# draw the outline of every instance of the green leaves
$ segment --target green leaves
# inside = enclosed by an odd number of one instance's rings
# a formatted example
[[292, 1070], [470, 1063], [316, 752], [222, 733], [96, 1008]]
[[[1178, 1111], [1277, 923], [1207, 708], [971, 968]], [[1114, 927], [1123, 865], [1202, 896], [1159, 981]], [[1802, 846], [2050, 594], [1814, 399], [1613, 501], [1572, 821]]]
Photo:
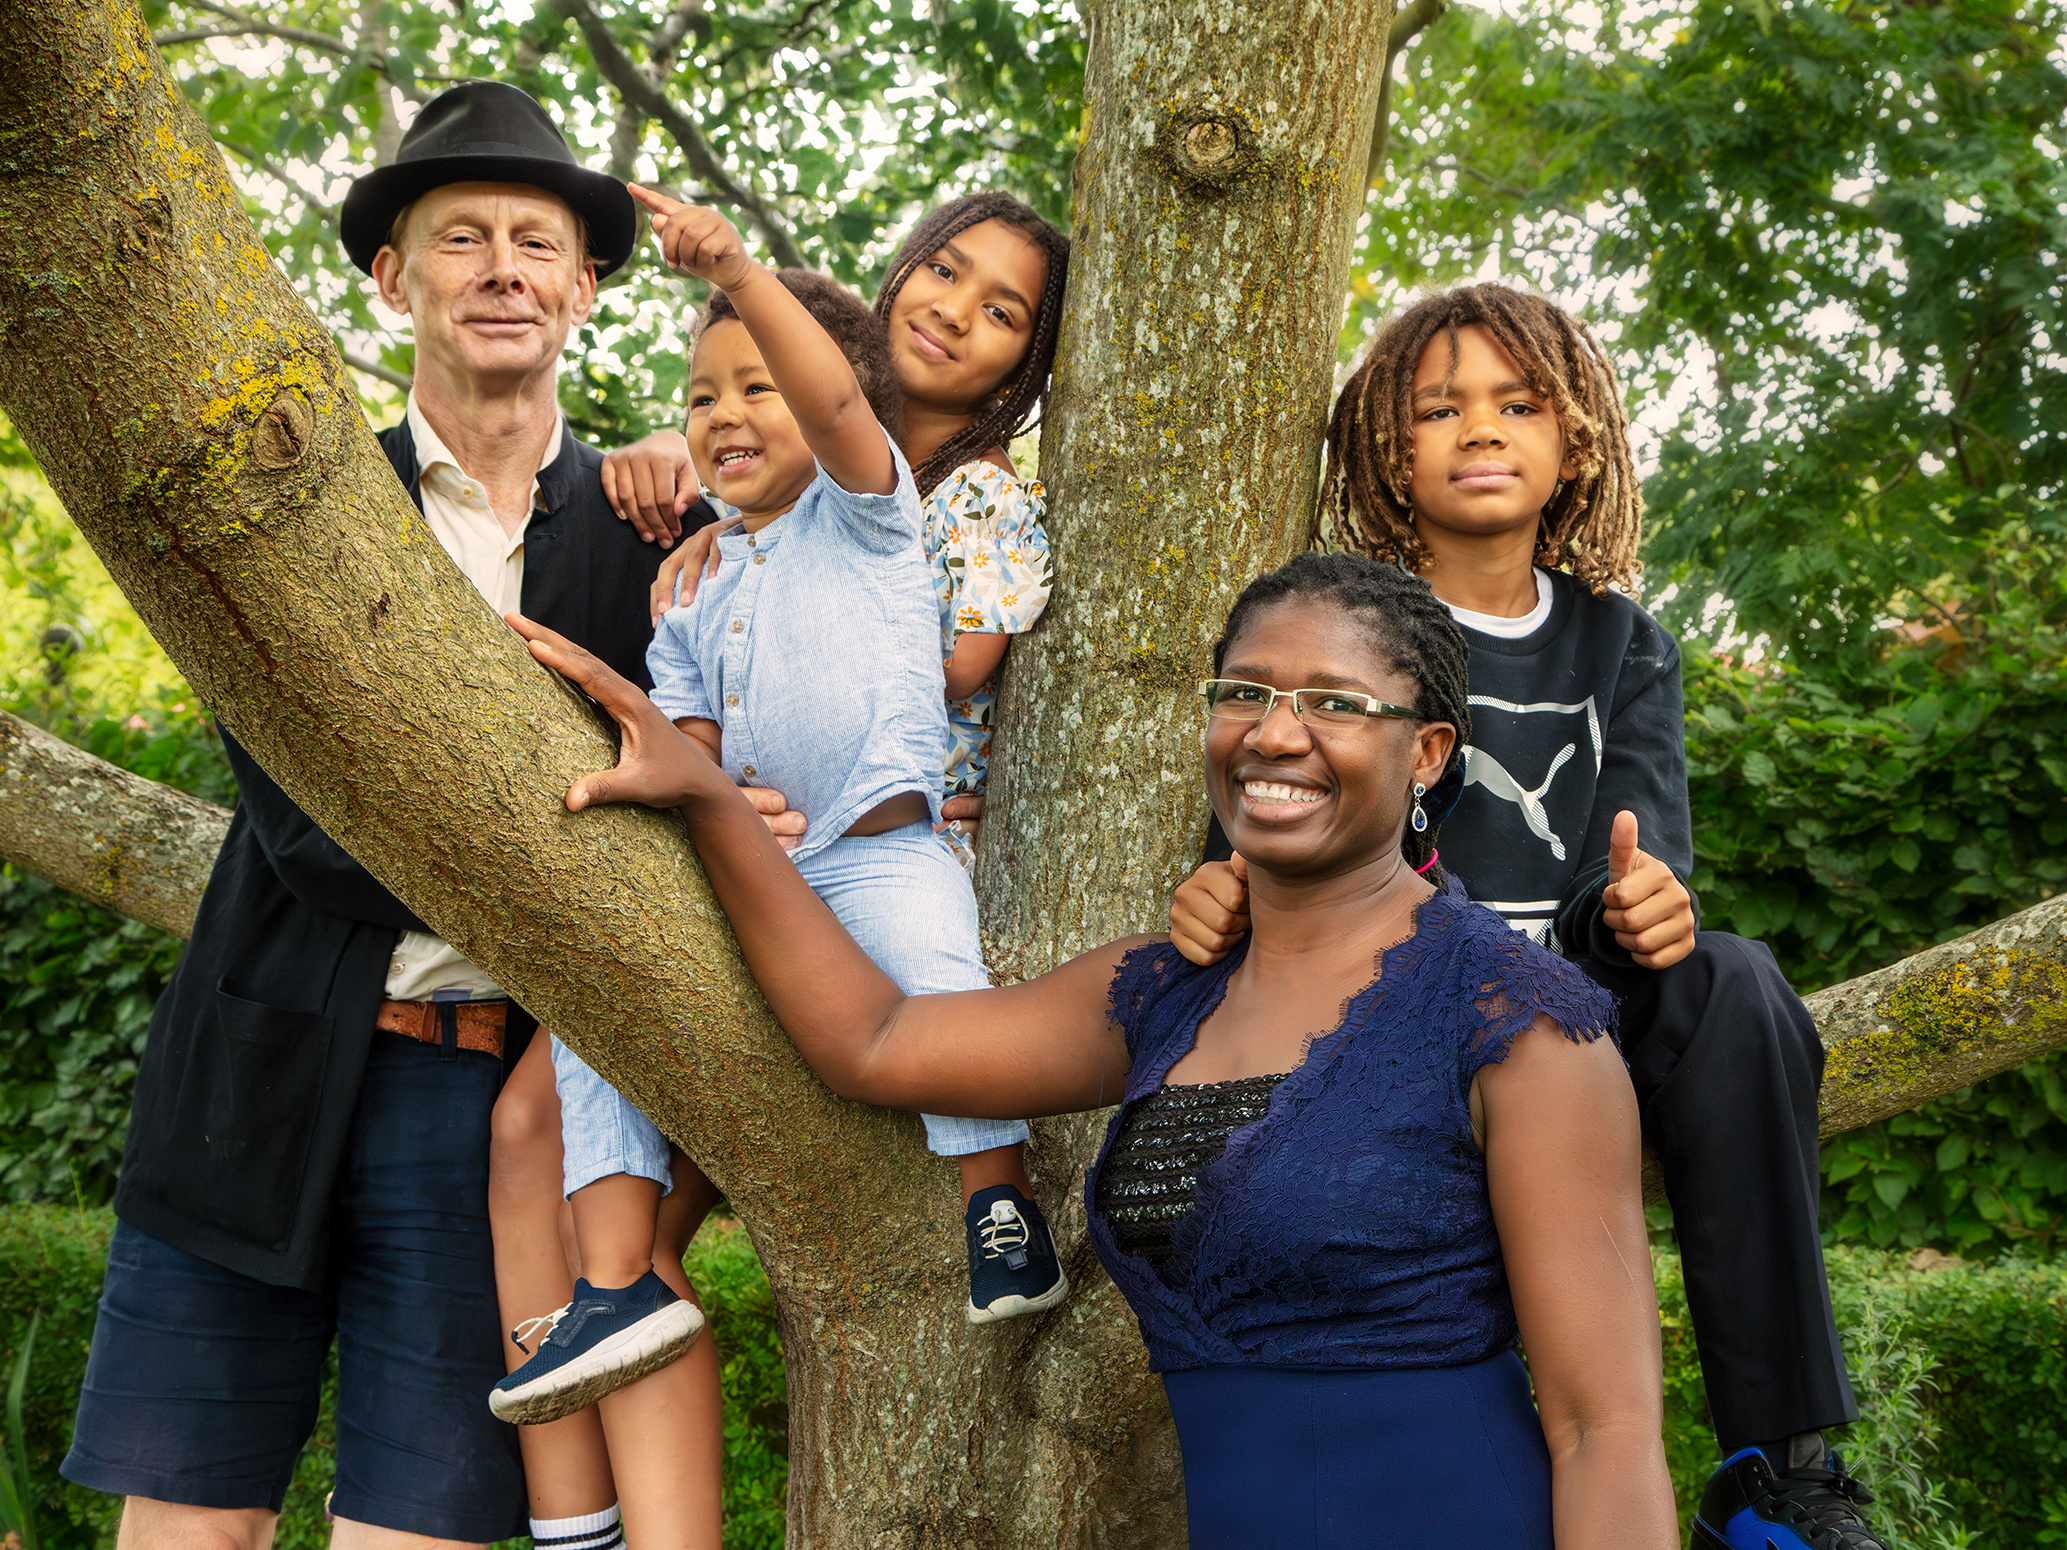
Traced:
[[[870, 291], [898, 228], [940, 198], [996, 182], [1013, 188], [1065, 226], [1083, 70], [1083, 33], [1069, 0], [929, 6], [906, 0], [781, 0], [745, 7], [595, 2], [601, 33], [594, 38], [570, 23], [573, 7], [546, 0], [525, 15], [419, 3], [294, 0], [246, 7], [243, 23], [186, 0], [151, 0], [146, 10], [182, 87], [245, 182], [248, 208], [272, 252], [351, 352], [407, 374], [406, 328], [396, 329], [337, 247], [334, 209], [352, 178], [391, 156], [412, 107], [458, 79], [495, 76], [521, 86], [548, 105], [584, 162], [694, 197], [709, 197], [691, 152], [659, 123], [624, 102], [603, 66], [626, 64], [662, 91], [727, 175], [789, 233], [805, 262]], [[649, 245], [603, 287], [578, 368], [563, 374], [563, 401], [579, 433], [612, 446], [679, 419], [683, 324], [700, 299], [658, 266]], [[376, 412], [392, 419], [391, 389], [367, 383]]]

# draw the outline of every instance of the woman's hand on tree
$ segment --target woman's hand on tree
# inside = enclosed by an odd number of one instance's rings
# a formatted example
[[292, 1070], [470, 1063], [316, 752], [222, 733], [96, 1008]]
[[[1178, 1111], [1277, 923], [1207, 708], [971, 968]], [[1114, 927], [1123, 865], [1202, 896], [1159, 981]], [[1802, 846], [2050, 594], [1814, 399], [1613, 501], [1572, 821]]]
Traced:
[[1623, 810], [1613, 821], [1609, 858], [1609, 883], [1603, 891], [1604, 921], [1621, 947], [1630, 952], [1638, 964], [1649, 969], [1665, 969], [1685, 958], [1695, 946], [1696, 922], [1689, 890], [1665, 863], [1638, 849], [1639, 823], [1635, 813]]
[[526, 641], [533, 657], [581, 689], [611, 715], [622, 731], [621, 759], [614, 770], [578, 778], [569, 788], [565, 803], [572, 812], [603, 802], [635, 802], [662, 808], [674, 807], [717, 789], [736, 790], [721, 768], [655, 706], [647, 695], [588, 651], [513, 611], [503, 618]]
[[1221, 961], [1250, 929], [1246, 860], [1237, 853], [1230, 862], [1206, 862], [1175, 891], [1170, 909], [1171, 941], [1186, 959], [1203, 967]]
[[[719, 523], [710, 523], [691, 534], [661, 565], [650, 590], [649, 601], [652, 622], [656, 625], [671, 608], [688, 606], [695, 596], [701, 579], [715, 574], [721, 561], [716, 539]], [[679, 580], [680, 596], [675, 595]]]
[[715, 209], [687, 204], [632, 183], [628, 186], [633, 198], [651, 212], [653, 227], [660, 241], [665, 263], [728, 292], [745, 283], [760, 267], [747, 252], [743, 240], [734, 225]]
[[605, 455], [601, 477], [605, 497], [618, 517], [632, 523], [642, 540], [668, 547], [680, 536], [684, 514], [701, 494], [686, 440], [679, 432], [666, 430], [653, 432], [639, 441]]

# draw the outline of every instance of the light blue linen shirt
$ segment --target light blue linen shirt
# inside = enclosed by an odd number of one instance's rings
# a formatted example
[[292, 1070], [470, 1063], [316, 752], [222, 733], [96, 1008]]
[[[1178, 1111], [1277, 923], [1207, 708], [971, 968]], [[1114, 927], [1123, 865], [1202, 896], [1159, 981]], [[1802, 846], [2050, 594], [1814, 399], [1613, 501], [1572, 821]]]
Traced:
[[890, 495], [855, 494], [840, 487], [821, 470], [790, 512], [753, 534], [743, 532], [735, 511], [718, 501], [720, 569], [701, 583], [692, 601], [665, 614], [647, 652], [654, 702], [670, 719], [706, 718], [721, 725], [723, 769], [739, 784], [777, 789], [808, 824], [796, 860], [819, 853], [874, 807], [908, 790], [925, 794], [933, 822], [939, 822], [941, 752], [948, 738], [938, 608], [923, 546], [921, 509], [908, 463], [892, 442], [898, 484]]

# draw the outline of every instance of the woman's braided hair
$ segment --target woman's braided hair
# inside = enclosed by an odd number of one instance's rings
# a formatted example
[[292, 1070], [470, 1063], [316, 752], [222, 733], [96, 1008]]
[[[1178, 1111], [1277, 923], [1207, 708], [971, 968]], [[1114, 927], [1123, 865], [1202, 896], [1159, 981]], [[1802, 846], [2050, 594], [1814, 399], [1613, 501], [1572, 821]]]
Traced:
[[1018, 370], [971, 425], [943, 442], [912, 471], [922, 499], [955, 469], [1022, 434], [1045, 411], [1058, 340], [1070, 250], [1069, 238], [1018, 198], [998, 189], [952, 199], [924, 215], [891, 259], [874, 304], [874, 311], [887, 327], [892, 306], [910, 275], [958, 234], [985, 221], [998, 220], [1024, 233], [1047, 257], [1047, 274], [1034, 310], [1028, 351]]
[[[1374, 645], [1392, 669], [1413, 678], [1417, 686], [1413, 708], [1424, 721], [1449, 723], [1456, 728], [1456, 743], [1439, 780], [1460, 769], [1472, 729], [1468, 695], [1468, 648], [1460, 627], [1426, 582], [1395, 565], [1343, 552], [1300, 554], [1286, 565], [1249, 583], [1234, 604], [1212, 657], [1217, 675], [1230, 649], [1253, 614], [1276, 603], [1296, 599], [1326, 600], [1367, 617]], [[1439, 824], [1417, 833], [1409, 823], [1403, 830], [1401, 854], [1417, 870], [1434, 858]], [[1439, 865], [1423, 874], [1440, 887], [1444, 874]]]
[[1384, 323], [1338, 396], [1328, 434], [1329, 467], [1323, 499], [1344, 542], [1363, 553], [1420, 571], [1430, 558], [1414, 526], [1409, 490], [1413, 457], [1413, 380], [1427, 345], [1447, 334], [1454, 366], [1459, 328], [1476, 325], [1487, 329], [1555, 412], [1576, 477], [1560, 486], [1542, 512], [1533, 561], [1546, 569], [1565, 568], [1598, 593], [1612, 582], [1631, 589], [1638, 579], [1642, 499], [1630, 452], [1621, 391], [1605, 354], [1587, 325], [1544, 298], [1492, 282], [1430, 294]]
[[[885, 326], [853, 290], [826, 274], [786, 267], [775, 272], [776, 279], [802, 304], [838, 347], [851, 366], [865, 399], [878, 420], [893, 438], [900, 432], [903, 395], [895, 373]], [[690, 336], [689, 353], [693, 359], [696, 344], [713, 324], [740, 318], [726, 292], [714, 290]]]

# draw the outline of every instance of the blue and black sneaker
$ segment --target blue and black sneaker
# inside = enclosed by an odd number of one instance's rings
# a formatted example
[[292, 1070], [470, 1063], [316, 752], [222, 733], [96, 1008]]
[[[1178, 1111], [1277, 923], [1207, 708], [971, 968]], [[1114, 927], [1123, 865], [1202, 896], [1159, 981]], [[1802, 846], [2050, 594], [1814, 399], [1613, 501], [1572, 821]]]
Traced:
[[542, 1424], [568, 1415], [678, 1359], [692, 1346], [705, 1324], [697, 1305], [679, 1297], [650, 1270], [628, 1288], [597, 1289], [578, 1279], [572, 1301], [552, 1314], [528, 1321], [510, 1334], [520, 1350], [530, 1350], [523, 1341], [543, 1324], [547, 1330], [530, 1359], [493, 1388], [489, 1407], [498, 1418], [518, 1424]]
[[1874, 1500], [1863, 1484], [1847, 1473], [1841, 1457], [1830, 1451], [1820, 1462], [1775, 1473], [1766, 1455], [1758, 1448], [1745, 1448], [1724, 1461], [1707, 1484], [1694, 1524], [1693, 1543], [1697, 1550], [1888, 1550], [1885, 1541], [1874, 1532], [1858, 1509]]
[[1048, 1310], [1064, 1301], [1070, 1287], [1056, 1254], [1045, 1219], [1038, 1205], [1012, 1186], [1002, 1184], [976, 1192], [968, 1206], [965, 1219], [971, 1294], [965, 1317], [975, 1325]]

